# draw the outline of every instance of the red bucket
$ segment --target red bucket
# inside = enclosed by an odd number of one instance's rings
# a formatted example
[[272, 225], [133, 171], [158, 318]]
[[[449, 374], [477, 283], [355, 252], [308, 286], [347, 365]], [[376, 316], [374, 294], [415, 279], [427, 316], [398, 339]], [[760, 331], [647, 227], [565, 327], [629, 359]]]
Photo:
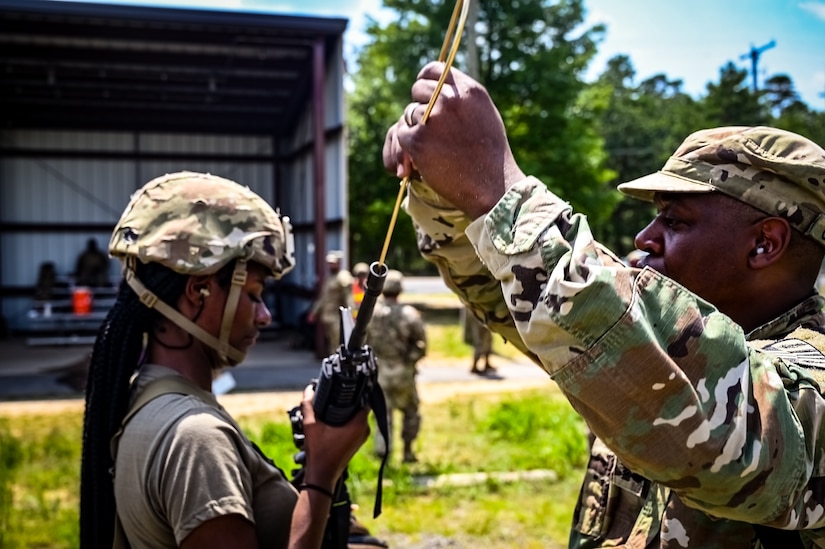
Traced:
[[92, 291], [87, 287], [78, 287], [74, 289], [72, 303], [74, 314], [81, 315], [86, 315], [91, 313], [92, 305]]

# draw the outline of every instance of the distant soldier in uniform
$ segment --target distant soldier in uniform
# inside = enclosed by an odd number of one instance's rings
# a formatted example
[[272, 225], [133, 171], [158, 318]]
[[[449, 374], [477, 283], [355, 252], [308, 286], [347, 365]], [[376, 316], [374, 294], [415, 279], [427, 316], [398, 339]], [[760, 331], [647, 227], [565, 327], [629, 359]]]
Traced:
[[417, 363], [426, 353], [426, 341], [425, 326], [419, 311], [411, 305], [399, 303], [398, 297], [402, 290], [403, 276], [398, 270], [390, 270], [385, 281], [381, 300], [376, 303], [369, 329], [367, 341], [374, 351], [378, 362], [378, 378], [387, 400], [387, 407], [390, 441], [385, 441], [376, 432], [375, 443], [376, 454], [381, 455], [391, 451], [393, 435], [393, 420], [394, 410], [400, 410], [403, 416], [401, 435], [404, 446], [403, 462], [413, 462], [417, 460], [413, 450], [413, 442], [417, 438], [420, 428], [419, 399], [416, 386]]
[[332, 354], [336, 351], [340, 342], [340, 318], [339, 307], [346, 307], [355, 308], [352, 293], [353, 277], [349, 271], [340, 267], [343, 257], [343, 252], [335, 250], [328, 253], [326, 257], [326, 262], [328, 269], [328, 275], [321, 293], [309, 311], [308, 320], [313, 325], [320, 319], [326, 343], [327, 354]]
[[96, 287], [107, 286], [110, 284], [109, 277], [109, 257], [98, 246], [96, 239], [90, 237], [87, 242], [87, 247], [78, 257], [76, 264], [75, 275], [75, 281], [77, 286], [85, 286]]
[[474, 316], [471, 310], [465, 309], [464, 313], [465, 325], [465, 342], [473, 346], [473, 358], [470, 373], [482, 375], [496, 373], [496, 368], [491, 365], [489, 358], [492, 353], [492, 334], [488, 327]]
[[352, 286], [352, 290], [354, 303], [354, 312], [356, 315], [364, 298], [366, 289], [366, 283], [369, 273], [369, 266], [363, 262], [358, 262], [353, 266], [352, 273], [354, 277], [354, 281]]
[[397, 176], [420, 175], [408, 188], [406, 210], [412, 215], [422, 253], [436, 263], [443, 278], [490, 327], [528, 355], [547, 372], [596, 436], [573, 518], [569, 541], [570, 548], [625, 547], [660, 549], [741, 549], [825, 546], [825, 299], [813, 289], [825, 252], [825, 149], [803, 136], [772, 127], [719, 127], [690, 133], [658, 172], [618, 185], [623, 194], [653, 203], [657, 214], [635, 237], [636, 248], [648, 253], [633, 267], [593, 238], [588, 219], [535, 177], [525, 174], [512, 155], [501, 116], [483, 85], [452, 68], [426, 126], [418, 123], [445, 67], [434, 62], [423, 69], [413, 87], [413, 102], [388, 133], [384, 149], [385, 167]]

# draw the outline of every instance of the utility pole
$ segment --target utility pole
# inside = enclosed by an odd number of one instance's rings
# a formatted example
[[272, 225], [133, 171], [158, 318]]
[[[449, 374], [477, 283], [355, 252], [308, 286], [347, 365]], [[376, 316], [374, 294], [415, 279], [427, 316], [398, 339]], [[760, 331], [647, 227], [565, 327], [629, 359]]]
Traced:
[[757, 70], [758, 60], [761, 54], [766, 50], [775, 47], [776, 43], [775, 40], [771, 40], [770, 42], [758, 48], [751, 46], [750, 52], [739, 57], [744, 60], [750, 58], [752, 63], [752, 80], [754, 93], [758, 92], [757, 75]]

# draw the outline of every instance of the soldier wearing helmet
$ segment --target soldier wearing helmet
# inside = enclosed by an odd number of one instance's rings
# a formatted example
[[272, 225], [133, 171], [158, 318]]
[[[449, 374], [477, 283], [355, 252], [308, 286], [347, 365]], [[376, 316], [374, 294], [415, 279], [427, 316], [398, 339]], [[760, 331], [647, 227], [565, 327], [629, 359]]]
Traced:
[[319, 546], [324, 531], [332, 487], [368, 433], [365, 412], [338, 429], [314, 420], [309, 387], [302, 403], [307, 460], [306, 489], [298, 493], [278, 468], [258, 451], [211, 393], [212, 376], [222, 368], [240, 363], [272, 316], [261, 297], [266, 279], [284, 275], [294, 264], [290, 223], [247, 187], [213, 175], [185, 172], [156, 177], [131, 198], [110, 239], [109, 253], [123, 262], [123, 277], [118, 296], [103, 325], [94, 346], [87, 385], [81, 484], [81, 547], [112, 546], [114, 537], [134, 547], [256, 547]]
[[383, 299], [376, 304], [368, 333], [368, 342], [372, 347], [379, 362], [378, 379], [386, 398], [390, 441], [384, 441], [378, 433], [375, 437], [375, 453], [381, 456], [391, 451], [393, 416], [396, 409], [403, 415], [401, 434], [404, 447], [403, 462], [416, 462], [413, 444], [419, 433], [421, 418], [419, 411], [419, 399], [416, 386], [417, 362], [426, 354], [426, 335], [424, 322], [419, 311], [411, 305], [399, 303], [398, 298], [402, 291], [403, 274], [396, 270], [390, 270], [387, 274], [383, 288]]

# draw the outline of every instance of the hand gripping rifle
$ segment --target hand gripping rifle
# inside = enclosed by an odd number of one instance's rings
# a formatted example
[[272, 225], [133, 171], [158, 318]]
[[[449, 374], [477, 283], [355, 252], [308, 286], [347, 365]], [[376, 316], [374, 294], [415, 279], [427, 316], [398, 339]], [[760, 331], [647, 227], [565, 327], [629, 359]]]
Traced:
[[[365, 294], [354, 329], [349, 309], [341, 308], [341, 344], [337, 352], [324, 360], [317, 382], [313, 406], [316, 417], [332, 425], [343, 425], [361, 408], [370, 405], [374, 411], [378, 427], [387, 444], [387, 451], [384, 456], [379, 470], [374, 517], [380, 515], [383, 471], [389, 451], [390, 440], [388, 435], [386, 405], [383, 394], [377, 381], [377, 364], [371, 348], [363, 345], [367, 326], [371, 318], [376, 299], [380, 295], [388, 270], [384, 263], [393, 229], [404, 193], [410, 181], [407, 175], [400, 183], [390, 224], [379, 261], [371, 264]], [[419, 123], [425, 125], [430, 115], [457, 53], [461, 36], [469, 11], [470, 0], [457, 0], [439, 58], [446, 65]], [[300, 450], [303, 445], [303, 429], [300, 408], [295, 408], [290, 413], [295, 444]], [[346, 493], [345, 479], [347, 475], [346, 470], [337, 485], [330, 523], [340, 501], [339, 492]], [[346, 548], [346, 541], [341, 545], [326, 545], [327, 537], [325, 532], [324, 549], [328, 547]], [[299, 465], [303, 457], [300, 451], [294, 459]], [[347, 513], [349, 517], [349, 498], [346, 494]], [[331, 527], [328, 521], [327, 533]]]
[[[360, 410], [368, 406], [373, 410], [378, 428], [385, 440], [389, 441], [385, 398], [377, 380], [378, 366], [373, 350], [364, 343], [376, 301], [381, 294], [388, 271], [387, 266], [375, 261], [370, 267], [365, 294], [354, 323], [351, 308], [340, 307], [341, 329], [341, 342], [336, 352], [323, 360], [317, 380], [313, 380], [315, 391], [313, 406], [316, 419], [333, 426], [345, 425]], [[350, 536], [351, 502], [346, 485], [347, 470], [336, 483], [332, 505], [322, 545], [323, 549], [346, 549]], [[294, 443], [299, 450], [294, 459], [300, 467], [293, 470], [293, 484], [300, 484], [305, 473], [306, 457], [303, 447], [304, 437], [302, 412], [298, 406], [289, 411]], [[374, 512], [374, 517], [378, 517], [381, 512], [383, 473], [389, 451], [383, 457], [379, 471]], [[382, 543], [371, 538], [373, 545]]]
[[364, 344], [368, 325], [371, 319], [376, 301], [381, 294], [388, 271], [385, 265], [375, 262], [370, 265], [370, 270], [366, 283], [365, 295], [358, 311], [357, 319], [353, 328], [353, 317], [349, 308], [340, 307], [341, 329], [341, 343], [336, 353], [324, 359], [315, 390], [313, 405], [316, 417], [327, 424], [338, 426], [345, 424], [362, 408], [370, 404], [370, 395], [377, 382], [377, 365], [372, 349]]

